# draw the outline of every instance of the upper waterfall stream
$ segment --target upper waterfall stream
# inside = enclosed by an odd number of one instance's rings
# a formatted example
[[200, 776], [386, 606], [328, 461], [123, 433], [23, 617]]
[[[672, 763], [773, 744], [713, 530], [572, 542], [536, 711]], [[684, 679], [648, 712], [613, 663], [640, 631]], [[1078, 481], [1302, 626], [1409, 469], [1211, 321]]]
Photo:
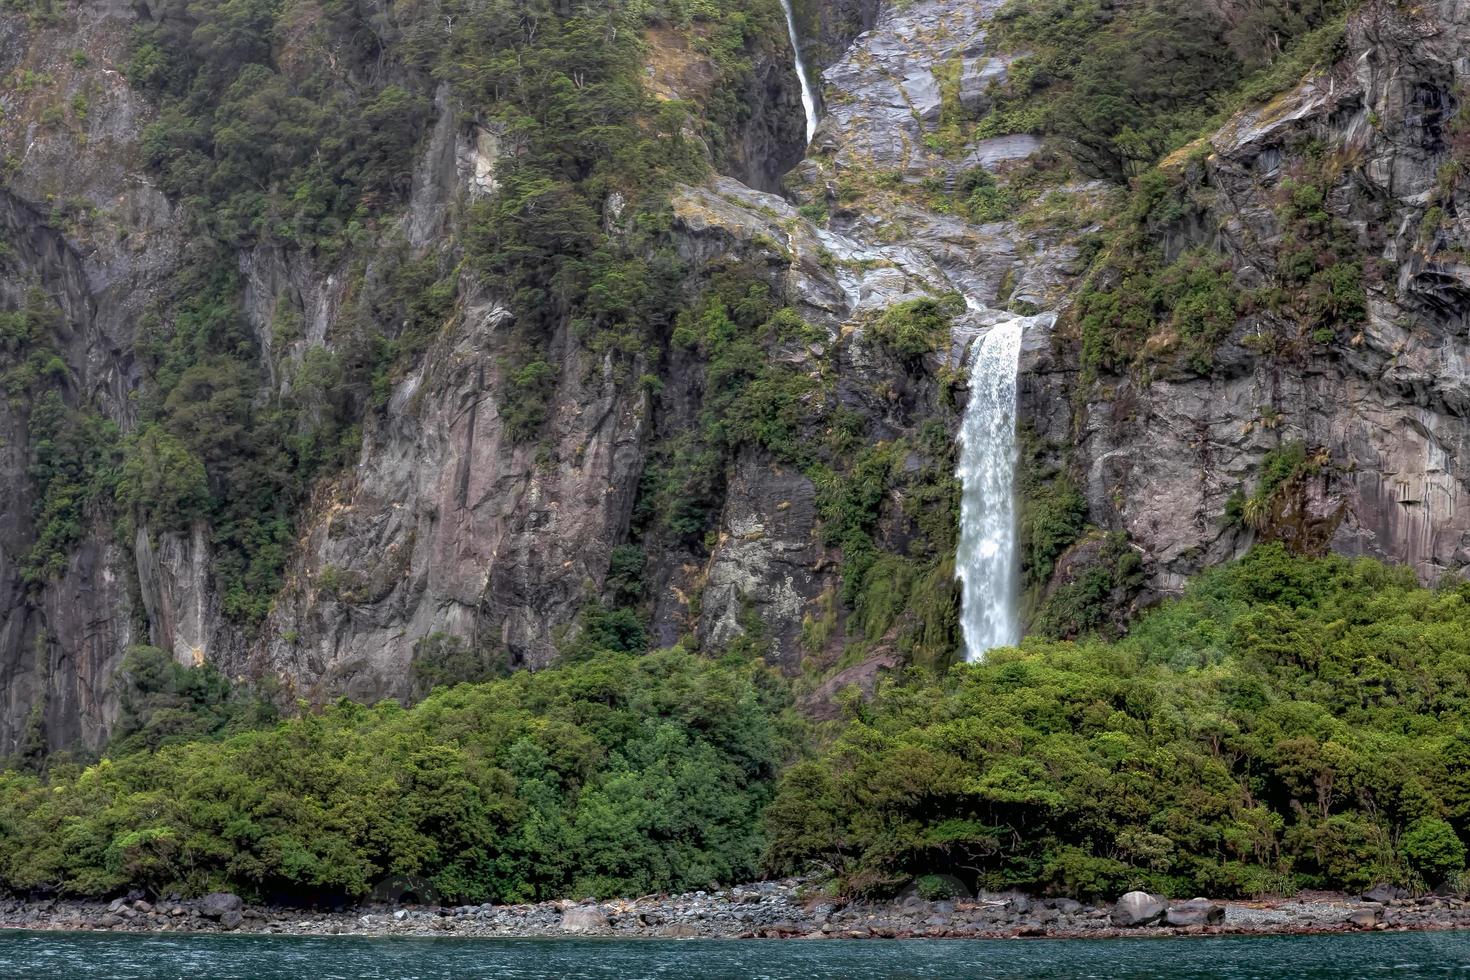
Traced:
[[1018, 607], [1020, 567], [1017, 544], [1016, 469], [1018, 458], [1017, 421], [1017, 375], [1024, 328], [1041, 317], [1017, 317], [997, 323], [973, 346], [969, 379], [970, 396], [961, 427], [958, 473], [962, 486], [960, 537], [956, 558], [956, 576], [962, 583], [961, 626], [966, 660], [980, 660], [988, 650], [1020, 642], [1021, 632]]
[[795, 68], [801, 88], [806, 127], [806, 143], [810, 144], [814, 136], [818, 119], [818, 111], [815, 93], [802, 53], [797, 31], [791, 0], [780, 0], [785, 15], [790, 41], [794, 50]]

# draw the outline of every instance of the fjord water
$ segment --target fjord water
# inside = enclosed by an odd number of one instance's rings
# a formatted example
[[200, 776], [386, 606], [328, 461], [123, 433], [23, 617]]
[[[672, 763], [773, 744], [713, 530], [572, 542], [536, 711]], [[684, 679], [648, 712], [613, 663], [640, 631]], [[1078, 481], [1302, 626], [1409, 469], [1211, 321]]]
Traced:
[[800, 941], [530, 940], [479, 940], [221, 935], [170, 936], [0, 932], [0, 977], [54, 980], [188, 978], [271, 980], [370, 978], [405, 980], [478, 977], [586, 980], [768, 978], [772, 980], [874, 977], [899, 978], [1189, 978], [1236, 980], [1470, 977], [1470, 933], [1377, 933], [1324, 936], [1137, 939], [1102, 941]]
[[1019, 317], [996, 324], [973, 347], [969, 377], [969, 399], [961, 426], [958, 474], [962, 484], [960, 537], [956, 557], [956, 575], [962, 583], [961, 627], [966, 659], [980, 660], [988, 650], [1017, 643], [1020, 638], [1018, 602], [1019, 574], [1015, 488], [1015, 473], [1018, 453], [1016, 428], [1017, 372], [1023, 331], [1031, 318]]
[[806, 127], [806, 141], [809, 145], [814, 137], [818, 116], [817, 102], [807, 67], [803, 57], [796, 27], [791, 0], [781, 0], [795, 61], [795, 68], [800, 84]]

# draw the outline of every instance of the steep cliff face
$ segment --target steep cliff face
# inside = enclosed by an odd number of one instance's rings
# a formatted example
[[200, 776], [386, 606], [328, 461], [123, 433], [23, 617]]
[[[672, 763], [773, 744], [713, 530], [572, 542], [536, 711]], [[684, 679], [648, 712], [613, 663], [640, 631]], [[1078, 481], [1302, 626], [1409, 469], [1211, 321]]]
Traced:
[[[1466, 494], [1466, 300], [1463, 146], [1464, 45], [1470, 38], [1470, 9], [1461, 2], [1418, 5], [1370, 3], [1350, 20], [1344, 60], [1261, 108], [1239, 114], [1195, 153], [1182, 152], [1166, 165], [1175, 184], [1165, 218], [1149, 218], [1149, 233], [1171, 261], [1195, 248], [1224, 257], [1236, 286], [1263, 298], [1267, 289], [1289, 290], [1303, 251], [1323, 269], [1342, 269], [1347, 292], [1362, 291], [1335, 322], [1313, 329], [1306, 307], [1257, 298], [1230, 330], [1203, 376], [1164, 356], [1119, 376], [1105, 371], [1088, 390], [1075, 438], [1091, 510], [1131, 538], [1154, 563], [1154, 583], [1171, 591], [1200, 568], [1230, 557], [1260, 538], [1286, 538], [1311, 549], [1373, 555], [1409, 564], [1428, 582], [1470, 563]], [[1249, 515], [1227, 515], [1231, 497], [1260, 487], [1263, 463], [1299, 446], [1307, 458]], [[1304, 208], [1316, 211], [1317, 238], [1302, 230]], [[1173, 341], [1161, 330], [1148, 340], [1162, 351]], [[1042, 395], [1052, 400], [1067, 383], [1065, 376]]]
[[[57, 362], [0, 404], [0, 755], [45, 745], [102, 744], [118, 710], [113, 678], [127, 646], [145, 641], [243, 678], [279, 677], [289, 697], [373, 699], [416, 694], [415, 657], [450, 643], [529, 669], [549, 665], [605, 609], [634, 613], [654, 643], [740, 651], [858, 684], [906, 659], [941, 663], [955, 654], [953, 438], [964, 402], [965, 349], [1001, 317], [1061, 310], [1055, 334], [1038, 318], [1023, 341], [1022, 416], [1039, 468], [1077, 483], [1091, 526], [1032, 597], [1056, 592], [1112, 548], [1098, 531], [1122, 532], [1147, 573], [1120, 593], [1176, 590], [1187, 576], [1266, 537], [1409, 562], [1427, 579], [1470, 563], [1465, 512], [1467, 241], [1458, 207], [1465, 143], [1459, 113], [1470, 8], [1450, 0], [1414, 8], [1372, 2], [1351, 19], [1345, 59], [1267, 105], [1242, 112], [1204, 144], [1165, 161], [1166, 187], [1137, 223], [1165, 264], [1209, 254], [1240, 290], [1228, 332], [1204, 357], [1162, 324], [1124, 356], [1096, 357], [1085, 297], [1135, 288], [1090, 247], [1124, 207], [1124, 191], [1074, 175], [1034, 136], [975, 136], [1013, 62], [986, 41], [1000, 1], [916, 0], [900, 5], [842, 1], [795, 5], [802, 44], [822, 69], [823, 120], [806, 155], [801, 101], [784, 35], [759, 40], [732, 94], [707, 22], [648, 25], [640, 80], [669, 113], [716, 107], [726, 129], [698, 137], [719, 177], [677, 189], [656, 222], [634, 216], [618, 190], [601, 197], [597, 219], [609, 240], [628, 241], [657, 223], [658, 261], [680, 262], [679, 312], [640, 346], [595, 348], [571, 315], [536, 340], [547, 370], [533, 381], [546, 418], [533, 440], [518, 433], [516, 302], [464, 259], [475, 207], [496, 201], [506, 160], [525, 150], [519, 137], [445, 83], [399, 71], [431, 109], [391, 200], [335, 252], [265, 235], [231, 248], [241, 311], [261, 373], [256, 405], [290, 398], [319, 352], [350, 360], [367, 333], [390, 345], [409, 333], [403, 306], [378, 301], [406, 262], [430, 266], [452, 299], [425, 315], [422, 346], [381, 373], [346, 464], [317, 473], [292, 518], [280, 586], [257, 622], [241, 623], [222, 587], [220, 529], [199, 518], [167, 523], [83, 489], [68, 505], [65, 539], [38, 553], [56, 496], [37, 489], [39, 394], [54, 389], [66, 408], [114, 427], [88, 445], [106, 447], [137, 434], [143, 358], [160, 308], [202, 253], [195, 212], [157, 191], [142, 137], [156, 110], [122, 75], [138, 11], [126, 3], [69, 6], [52, 22], [5, 14], [0, 69], [4, 75], [1, 309], [43, 305]], [[1309, 322], [1314, 297], [1283, 286], [1304, 247], [1353, 267], [1363, 298], [1325, 333]], [[1014, 180], [1042, 188], [994, 211], [973, 202]], [[894, 308], [931, 332], [919, 346], [895, 341]], [[811, 711], [829, 711], [836, 686], [812, 684]], [[363, 23], [388, 24], [387, 7], [366, 4]]]
[[[647, 394], [634, 371], [584, 350], [568, 322], [546, 345], [546, 359], [555, 366], [545, 438], [534, 443], [508, 438], [499, 412], [512, 321], [505, 303], [464, 271], [452, 315], [368, 420], [354, 466], [322, 480], [299, 517], [284, 587], [261, 625], [242, 624], [228, 613], [218, 573], [217, 530], [198, 520], [191, 527], [121, 526], [119, 509], [100, 499], [85, 504], [85, 524], [65, 544], [65, 566], [40, 574], [30, 567], [37, 542], [36, 440], [27, 431], [33, 391], [3, 406], [4, 511], [0, 518], [0, 690], [0, 752], [103, 740], [118, 710], [113, 678], [129, 644], [151, 641], [183, 663], [214, 662], [236, 677], [279, 676], [291, 692], [307, 697], [408, 695], [414, 687], [409, 665], [416, 642], [437, 633], [501, 648], [513, 665], [544, 666], [585, 602], [598, 596], [611, 551], [626, 535], [646, 443]], [[196, 215], [156, 190], [142, 142], [157, 109], [125, 76], [135, 26], [191, 16], [166, 4], [154, 12], [126, 4], [88, 4], [31, 16], [7, 13], [0, 66], [8, 80], [4, 118], [4, 308], [21, 310], [36, 288], [59, 318], [50, 338], [66, 366], [50, 379], [69, 406], [133, 432], [140, 323], [163, 307], [208, 236]], [[343, 317], [392, 270], [373, 250], [406, 248], [411, 255], [458, 256], [464, 207], [497, 191], [496, 164], [508, 145], [500, 129], [442, 85], [432, 94], [433, 118], [416, 152], [404, 204], [357, 254], [328, 256], [275, 239], [238, 249], [239, 299], [265, 379], [256, 401], [288, 397], [302, 364], [316, 350], [336, 354], [353, 341]], [[798, 88], [784, 37], [773, 34], [726, 100], [749, 106], [707, 151], [716, 163], [755, 186], [772, 187], [804, 143]], [[648, 78], [655, 97], [704, 99], [712, 93], [689, 84], [702, 31], [698, 24], [650, 34]], [[307, 19], [276, 54], [284, 72], [312, 39]], [[387, 6], [368, 4], [360, 14], [379, 36], [394, 36]], [[292, 330], [280, 329], [282, 309], [291, 311]]]
[[[17, 12], [0, 16], [0, 71], [7, 79], [0, 133], [6, 156], [4, 186], [0, 190], [0, 308], [23, 309], [31, 302], [52, 319], [47, 348], [59, 358], [48, 370], [44, 387], [56, 392], [66, 408], [95, 405], [124, 426], [131, 416], [128, 394], [136, 380], [131, 354], [137, 322], [155, 284], [180, 261], [182, 245], [180, 212], [137, 171], [133, 151], [150, 110], [118, 74], [134, 12], [126, 2], [80, 5], [57, 29], [32, 31]], [[65, 560], [41, 581], [34, 581], [37, 487], [34, 476], [41, 390], [7, 375], [8, 397], [0, 406], [0, 652], [0, 752], [90, 739], [116, 710], [113, 676], [127, 646], [137, 640], [131, 587], [133, 559], [96, 506], [81, 508], [65, 546]]]

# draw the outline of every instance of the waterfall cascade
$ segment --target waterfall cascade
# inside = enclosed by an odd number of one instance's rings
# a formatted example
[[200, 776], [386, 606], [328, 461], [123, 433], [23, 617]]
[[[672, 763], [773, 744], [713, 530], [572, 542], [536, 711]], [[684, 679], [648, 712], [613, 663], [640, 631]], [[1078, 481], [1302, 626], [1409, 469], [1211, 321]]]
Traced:
[[805, 114], [807, 144], [810, 144], [814, 136], [818, 118], [817, 103], [813, 86], [803, 57], [797, 32], [791, 0], [780, 0], [785, 15], [790, 41], [795, 55], [795, 69], [801, 86], [803, 107]]
[[956, 557], [956, 576], [962, 583], [961, 623], [966, 660], [977, 661], [993, 648], [1016, 644], [1022, 635], [1019, 617], [1019, 567], [1015, 477], [1018, 455], [1016, 424], [1017, 406], [1017, 375], [1023, 331], [1030, 323], [1052, 317], [1047, 313], [1041, 317], [1017, 317], [997, 323], [973, 347], [969, 380], [970, 396], [961, 427], [958, 473], [962, 486], [960, 539]]

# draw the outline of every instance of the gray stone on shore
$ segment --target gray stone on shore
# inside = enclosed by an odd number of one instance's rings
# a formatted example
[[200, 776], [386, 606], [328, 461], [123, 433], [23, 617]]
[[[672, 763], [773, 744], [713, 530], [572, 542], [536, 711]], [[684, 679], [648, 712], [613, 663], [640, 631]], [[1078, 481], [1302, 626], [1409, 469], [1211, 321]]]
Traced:
[[586, 934], [608, 931], [611, 927], [607, 915], [596, 905], [582, 905], [567, 909], [562, 915], [561, 928], [563, 932]]
[[1114, 906], [1111, 915], [1111, 921], [1115, 926], [1131, 928], [1153, 924], [1163, 919], [1169, 907], [1167, 899], [1140, 891], [1135, 891], [1124, 894]]
[[1370, 889], [1362, 894], [1362, 901], [1373, 902], [1386, 905], [1397, 899], [1404, 897], [1407, 893], [1402, 889], [1392, 885], [1380, 884]]
[[[578, 903], [566, 900], [510, 905], [489, 904], [408, 909], [377, 903], [348, 911], [240, 908], [216, 918], [200, 914], [200, 900], [176, 903], [172, 895], [148, 912], [139, 912], [132, 897], [110, 912], [108, 901], [0, 900], [0, 928], [43, 929], [96, 929], [135, 932], [236, 932], [265, 934], [508, 937], [750, 938], [757, 937], [955, 938], [1153, 936], [1179, 931], [1218, 931], [1224, 934], [1285, 934], [1385, 929], [1470, 928], [1470, 904], [1459, 898], [1399, 898], [1388, 908], [1361, 902], [1356, 896], [1312, 894], [1293, 900], [1225, 903], [1202, 898], [1172, 903], [1148, 894], [1142, 899], [1167, 905], [1162, 916], [1139, 927], [1121, 927], [1113, 921], [1113, 904], [1097, 907], [1062, 898], [1029, 898], [1025, 914], [1017, 893], [985, 894], [973, 901], [927, 902], [912, 896], [905, 900], [834, 902], [817, 898], [805, 881], [786, 879], [717, 890]], [[1148, 913], [1129, 912], [1129, 918], [1147, 918]], [[1351, 921], [1350, 914], [1371, 912]]]
[[224, 892], [215, 892], [207, 895], [200, 900], [199, 909], [201, 914], [210, 918], [219, 919], [227, 913], [233, 912], [238, 913], [243, 911], [244, 903], [242, 899], [232, 893]]
[[1182, 905], [1170, 907], [1165, 914], [1164, 924], [1173, 927], [1183, 927], [1221, 924], [1224, 920], [1226, 911], [1224, 905], [1208, 902], [1190, 902]]
[[1352, 913], [1348, 918], [1349, 923], [1359, 928], [1368, 929], [1374, 928], [1379, 923], [1379, 909], [1364, 908]]

